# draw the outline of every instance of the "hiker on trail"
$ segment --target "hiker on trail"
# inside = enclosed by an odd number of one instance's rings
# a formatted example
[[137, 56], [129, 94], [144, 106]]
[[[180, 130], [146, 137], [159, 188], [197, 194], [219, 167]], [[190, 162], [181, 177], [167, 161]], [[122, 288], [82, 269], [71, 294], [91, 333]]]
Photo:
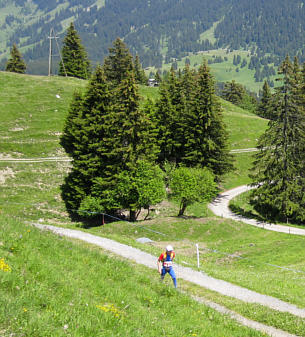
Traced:
[[158, 259], [158, 270], [161, 276], [161, 280], [163, 281], [166, 273], [169, 273], [173, 280], [173, 281], [175, 288], [177, 288], [177, 284], [176, 277], [172, 264], [172, 262], [175, 257], [175, 253], [172, 246], [170, 245], [169, 245], [166, 247], [166, 251], [162, 253]]

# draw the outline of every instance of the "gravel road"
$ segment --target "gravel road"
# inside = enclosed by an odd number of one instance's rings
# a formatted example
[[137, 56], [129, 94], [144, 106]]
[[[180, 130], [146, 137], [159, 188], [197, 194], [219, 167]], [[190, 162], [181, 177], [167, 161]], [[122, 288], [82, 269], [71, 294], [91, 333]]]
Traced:
[[287, 226], [268, 223], [257, 221], [259, 220], [251, 219], [238, 215], [234, 214], [229, 208], [229, 204], [230, 200], [240, 194], [255, 188], [247, 185], [244, 185], [224, 192], [218, 195], [218, 196], [209, 206], [213, 213], [221, 217], [228, 218], [239, 221], [258, 227], [273, 231], [297, 235], [305, 235], [305, 229]]
[[[225, 281], [208, 276], [203, 273], [181, 265], [175, 264], [175, 270], [178, 278], [183, 279], [217, 292], [227, 296], [233, 297], [246, 302], [253, 303], [257, 303], [282, 312], [287, 312], [300, 317], [305, 318], [305, 309], [303, 309], [270, 296], [260, 294], [250, 290], [235, 285]], [[157, 266], [157, 257], [139, 250], [130, 246], [105, 238], [86, 233], [82, 231], [74, 230], [47, 225], [43, 225], [38, 223], [33, 225], [41, 229], [49, 230], [59, 235], [82, 240], [101, 247], [116, 254], [156, 270]]]
[[[305, 318], [305, 309], [296, 306], [285, 302], [270, 296], [260, 294], [250, 290], [235, 285], [225, 281], [208, 276], [201, 272], [195, 271], [190, 268], [175, 264], [175, 270], [178, 279], [183, 279], [203, 287], [234, 298], [250, 303], [257, 303], [278, 311], [290, 313], [301, 318]], [[131, 260], [155, 270], [157, 269], [157, 257], [127, 245], [105, 238], [86, 233], [82, 231], [63, 228], [35, 223], [34, 226], [43, 230], [48, 230], [58, 235], [78, 239], [96, 245], [123, 257]], [[236, 313], [217, 304], [200, 298], [194, 297], [195, 300], [203, 303], [224, 314], [228, 315], [242, 324], [268, 334], [274, 337], [298, 337], [284, 331], [253, 321], [241, 316]]]

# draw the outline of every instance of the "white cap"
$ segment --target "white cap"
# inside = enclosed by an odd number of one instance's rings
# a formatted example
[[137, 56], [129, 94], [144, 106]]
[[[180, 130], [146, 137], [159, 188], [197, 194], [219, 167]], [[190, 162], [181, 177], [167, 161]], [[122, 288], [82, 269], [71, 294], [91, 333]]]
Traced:
[[173, 251], [173, 247], [171, 245], [167, 245], [169, 246], [166, 246], [166, 251]]

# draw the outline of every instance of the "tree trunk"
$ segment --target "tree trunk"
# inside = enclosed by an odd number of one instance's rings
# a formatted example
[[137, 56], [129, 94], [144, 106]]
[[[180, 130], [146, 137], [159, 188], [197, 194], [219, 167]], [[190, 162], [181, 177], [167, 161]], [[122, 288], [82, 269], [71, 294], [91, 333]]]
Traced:
[[186, 208], [187, 207], [187, 203], [185, 202], [181, 202], [181, 204], [178, 216], [183, 216]]
[[130, 220], [131, 221], [136, 221], [137, 217], [136, 211], [134, 210], [130, 210], [130, 218], [129, 216]]
[[148, 207], [148, 211], [147, 214], [144, 219], [145, 221], [147, 219], [150, 213], [150, 207]]

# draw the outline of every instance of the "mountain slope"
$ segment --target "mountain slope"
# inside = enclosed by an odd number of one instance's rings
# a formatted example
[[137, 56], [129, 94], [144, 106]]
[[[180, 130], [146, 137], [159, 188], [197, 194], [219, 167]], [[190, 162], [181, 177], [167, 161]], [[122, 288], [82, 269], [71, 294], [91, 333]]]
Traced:
[[229, 12], [225, 15], [224, 19], [217, 27], [215, 31], [215, 37], [217, 38], [219, 46], [229, 45], [232, 49], [246, 48], [252, 45], [256, 45], [260, 52], [274, 54], [284, 58], [287, 53], [298, 54], [302, 60], [305, 56], [305, 7], [303, 1], [294, 0], [290, 1], [284, 0], [267, 0], [269, 1], [260, 0], [251, 1], [245, 0], [233, 0], [233, 4]]
[[[218, 48], [247, 49], [252, 48], [252, 52], [261, 57], [267, 52], [277, 56], [268, 63], [277, 62], [287, 53], [298, 54], [301, 60], [305, 60], [305, 9], [301, 0], [271, 0], [267, 2], [262, 0], [152, 0], [48, 0], [3, 0], [0, 5], [0, 58], [8, 55], [9, 50], [13, 43], [17, 43], [29, 64], [29, 72], [41, 73], [41, 65], [46, 68], [49, 44], [48, 36], [52, 26], [62, 39], [69, 22], [73, 21], [93, 62], [102, 62], [113, 40], [118, 36], [124, 39], [134, 54], [138, 53], [144, 67], [153, 66], [161, 68], [163, 63], [169, 63], [190, 53]], [[215, 29], [211, 39], [202, 39], [203, 34], [214, 25]]]

